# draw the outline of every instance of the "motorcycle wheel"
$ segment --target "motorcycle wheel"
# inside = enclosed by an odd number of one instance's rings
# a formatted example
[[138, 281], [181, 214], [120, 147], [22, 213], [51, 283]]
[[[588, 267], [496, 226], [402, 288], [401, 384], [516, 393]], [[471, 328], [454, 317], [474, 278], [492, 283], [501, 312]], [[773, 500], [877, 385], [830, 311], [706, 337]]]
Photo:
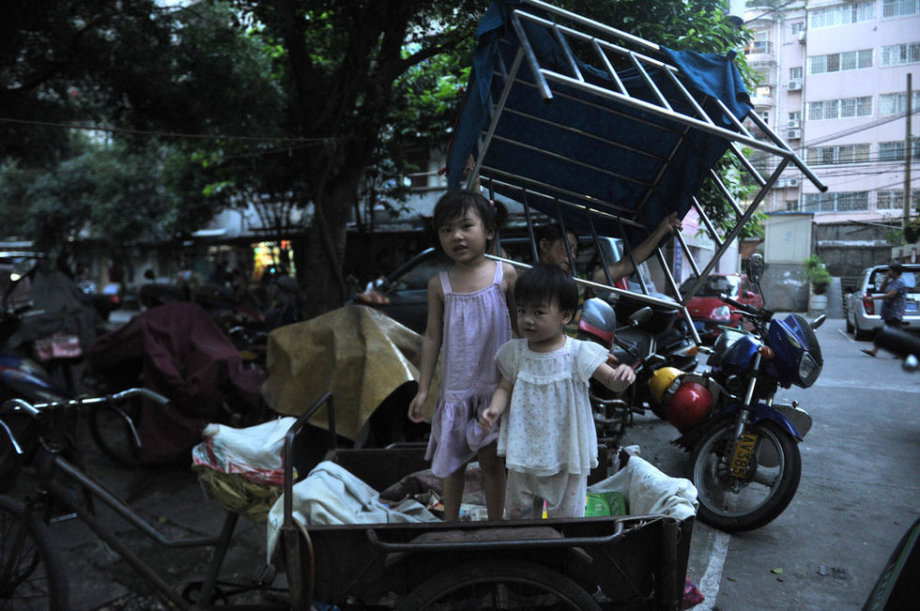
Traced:
[[795, 495], [801, 476], [801, 457], [796, 440], [772, 421], [764, 420], [747, 426], [746, 431], [759, 437], [752, 457], [752, 467], [747, 477], [739, 479], [732, 476], [729, 466], [735, 426], [734, 419], [725, 419], [717, 423], [696, 443], [690, 459], [690, 478], [697, 488], [699, 496], [699, 517], [703, 522], [727, 532], [752, 530], [767, 524], [782, 513]]

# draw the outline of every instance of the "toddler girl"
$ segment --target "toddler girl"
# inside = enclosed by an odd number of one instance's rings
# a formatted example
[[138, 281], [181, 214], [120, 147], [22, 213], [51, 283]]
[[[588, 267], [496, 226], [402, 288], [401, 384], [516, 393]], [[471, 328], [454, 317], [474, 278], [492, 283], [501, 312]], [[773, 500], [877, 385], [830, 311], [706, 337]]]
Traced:
[[517, 278], [514, 295], [517, 311], [517, 328], [522, 338], [509, 341], [499, 349], [497, 360], [502, 378], [489, 406], [481, 416], [482, 427], [491, 429], [503, 414], [498, 443], [498, 455], [504, 457], [508, 469], [506, 518], [539, 518], [545, 499], [549, 518], [584, 517], [588, 471], [597, 466], [597, 438], [588, 393], [589, 380], [593, 377], [612, 390], [623, 390], [636, 379], [632, 369], [624, 365], [613, 367], [606, 364], [607, 350], [598, 344], [576, 340], [565, 335], [562, 329], [575, 313], [579, 301], [575, 281], [556, 265], [539, 264]]
[[451, 191], [442, 196], [435, 208], [433, 222], [438, 234], [440, 246], [453, 263], [450, 269], [429, 280], [427, 325], [423, 339], [418, 393], [409, 406], [409, 419], [420, 423], [435, 364], [443, 344], [444, 352], [441, 395], [435, 410], [426, 458], [432, 461], [432, 472], [443, 480], [444, 520], [457, 520], [463, 491], [466, 463], [478, 454], [486, 497], [489, 519], [501, 519], [505, 486], [504, 464], [496, 455], [497, 432], [481, 428], [478, 415], [486, 409], [499, 381], [495, 358], [498, 348], [511, 338], [511, 322], [508, 304], [515, 277], [514, 269], [509, 265], [491, 261], [484, 256], [497, 228], [496, 208], [479, 194], [467, 191]]

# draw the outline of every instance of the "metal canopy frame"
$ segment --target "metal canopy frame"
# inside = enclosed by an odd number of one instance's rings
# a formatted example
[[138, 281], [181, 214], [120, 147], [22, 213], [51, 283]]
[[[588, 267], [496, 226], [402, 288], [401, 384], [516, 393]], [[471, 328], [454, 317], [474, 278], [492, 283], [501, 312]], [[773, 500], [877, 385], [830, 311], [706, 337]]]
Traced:
[[[682, 295], [660, 246], [654, 251], [697, 343], [701, 342], [685, 306], [752, 216], [787, 166], [795, 166], [821, 191], [828, 189], [795, 153], [754, 111], [748, 116], [769, 141], [757, 139], [719, 99], [700, 93], [692, 94], [679, 67], [669, 62], [660, 45], [539, 0], [522, 0], [510, 8], [510, 21], [519, 46], [509, 67], [499, 53], [499, 69], [492, 72], [492, 91], [501, 90], [497, 100], [490, 96], [491, 121], [479, 135], [475, 165], [467, 180], [470, 189], [481, 179], [493, 195], [496, 186], [519, 193], [531, 241], [534, 235], [530, 201], [537, 199], [551, 202], [561, 223], [563, 208], [580, 210], [588, 219], [597, 252], [602, 253], [593, 219], [600, 216], [621, 226], [644, 227], [636, 220], [691, 130], [697, 130], [721, 137], [729, 143], [728, 152], [737, 158], [760, 189], [745, 210], [733, 196], [712, 167], [707, 175], [734, 214], [736, 222], [733, 228], [721, 235], [695, 196], [690, 199], [716, 249], [711, 261], [700, 267], [679, 231], [673, 234], [697, 281]], [[545, 100], [582, 104], [669, 132], [679, 138], [667, 158], [507, 106], [508, 99], [513, 87], [531, 88]], [[646, 189], [635, 210], [545, 182], [513, 174], [484, 163], [490, 144], [497, 142], [538, 152], [558, 163], [584, 167], [619, 180], [637, 183]], [[550, 146], [535, 146], [496, 133], [496, 129], [505, 115], [512, 115], [592, 139], [592, 143], [646, 156], [660, 166], [652, 183], [617, 172], [617, 168], [603, 167], [552, 150]], [[552, 35], [565, 60], [567, 74], [541, 66], [524, 24], [543, 26]], [[586, 80], [572, 49], [571, 40], [592, 51], [594, 60], [603, 66], [612, 85], [608, 88]], [[643, 281], [641, 294], [613, 286], [605, 258], [601, 254], [607, 285], [575, 277], [578, 283], [650, 304], [674, 307], [673, 303], [650, 296]], [[610, 56], [634, 70], [654, 95], [655, 103], [631, 95]], [[553, 89], [551, 83], [615, 102], [619, 106], [669, 120], [663, 125]], [[742, 153], [740, 144], [780, 158], [775, 169], [765, 179]], [[670, 100], [649, 74], [649, 69], [665, 74], [677, 93]], [[525, 268], [530, 265], [494, 255], [489, 257]], [[524, 61], [535, 81], [520, 78]], [[722, 116], [728, 116], [732, 129], [718, 125]], [[681, 112], [674, 107], [689, 104], [693, 115]], [[706, 112], [705, 107], [718, 108], [719, 118]], [[632, 249], [624, 238], [626, 254], [632, 260]], [[503, 39], [498, 44], [513, 44]]]

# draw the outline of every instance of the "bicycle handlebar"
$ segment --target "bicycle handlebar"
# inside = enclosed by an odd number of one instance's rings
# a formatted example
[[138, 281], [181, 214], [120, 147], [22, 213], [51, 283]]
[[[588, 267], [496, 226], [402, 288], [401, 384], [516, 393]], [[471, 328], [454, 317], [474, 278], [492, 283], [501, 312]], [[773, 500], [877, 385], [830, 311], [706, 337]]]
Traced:
[[[138, 396], [144, 397], [164, 406], [169, 404], [169, 399], [151, 390], [144, 388], [131, 388], [107, 396], [91, 397], [61, 401], [40, 403], [31, 403], [21, 398], [15, 398], [5, 401], [0, 407], [0, 417], [6, 414], [15, 412], [24, 413], [33, 418], [37, 417], [46, 409], [104, 404], [121, 402], [127, 399]], [[0, 418], [0, 432], [4, 433], [11, 443], [15, 452], [20, 455], [24, 452], [7, 424]]]
[[0, 406], [0, 416], [8, 412], [17, 411], [25, 412], [34, 417], [40, 414], [42, 410], [46, 409], [66, 407], [74, 407], [86, 405], [95, 405], [113, 402], [120, 402], [136, 396], [142, 396], [164, 406], [169, 404], [169, 399], [151, 390], [144, 388], [131, 388], [110, 395], [31, 404], [23, 399], [19, 398], [10, 399]]

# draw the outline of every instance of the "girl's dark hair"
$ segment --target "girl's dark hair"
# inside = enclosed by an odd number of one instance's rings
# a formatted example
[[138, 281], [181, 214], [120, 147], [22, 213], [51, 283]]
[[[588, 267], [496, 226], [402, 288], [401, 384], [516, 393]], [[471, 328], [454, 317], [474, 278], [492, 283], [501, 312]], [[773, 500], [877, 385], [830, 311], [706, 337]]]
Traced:
[[433, 226], [436, 233], [444, 225], [451, 221], [464, 215], [468, 209], [473, 209], [477, 213], [486, 229], [494, 234], [504, 222], [507, 215], [507, 209], [499, 202], [491, 203], [479, 193], [465, 190], [451, 190], [442, 195], [435, 206], [433, 218]]
[[556, 265], [538, 264], [524, 272], [517, 278], [514, 289], [514, 297], [517, 305], [537, 305], [556, 301], [560, 310], [574, 313], [578, 307], [578, 290], [574, 279]]

